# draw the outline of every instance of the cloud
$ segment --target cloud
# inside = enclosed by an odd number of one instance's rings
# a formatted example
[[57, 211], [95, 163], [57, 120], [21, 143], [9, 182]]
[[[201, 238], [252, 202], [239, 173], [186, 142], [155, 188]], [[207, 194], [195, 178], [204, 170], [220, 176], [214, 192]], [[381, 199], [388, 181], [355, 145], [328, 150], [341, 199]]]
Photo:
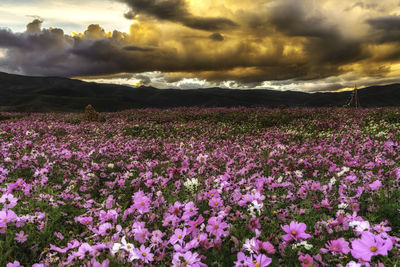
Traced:
[[[400, 49], [398, 45], [400, 22], [399, 16], [391, 15], [390, 10], [394, 6], [387, 1], [378, 2], [376, 8], [370, 6], [373, 2], [367, 1], [356, 3], [343, 0], [300, 1], [290, 0], [255, 0], [251, 1], [223, 0], [186, 1], [182, 0], [119, 0], [130, 7], [126, 17], [133, 20], [128, 32], [107, 30], [97, 23], [90, 24], [79, 33], [67, 34], [60, 28], [43, 28], [48, 24], [38, 17], [26, 26], [26, 31], [18, 33], [0, 27], [0, 50], [5, 51], [0, 59], [1, 70], [21, 74], [95, 78], [126, 83], [171, 87], [192, 87], [200, 83], [203, 87], [218, 86], [249, 88], [271, 87], [292, 89], [296, 84], [305, 90], [319, 90], [312, 83], [318, 84], [322, 90], [332, 90], [367, 78], [371, 81], [383, 81], [399, 76]], [[347, 77], [349, 81], [335, 80], [334, 77]]]
[[376, 36], [378, 36], [378, 42], [380, 43], [393, 42], [400, 42], [400, 16], [383, 16], [385, 17], [380, 17], [368, 19], [367, 22], [370, 26], [376, 30]]
[[208, 31], [213, 31], [233, 28], [238, 26], [235, 22], [227, 18], [219, 17], [205, 17], [193, 15], [189, 10], [185, 0], [118, 0], [127, 4], [132, 10], [126, 13], [125, 16], [128, 19], [133, 19], [142, 14], [164, 21], [169, 21], [179, 23], [190, 28]]
[[224, 41], [225, 38], [219, 33], [214, 33], [210, 35], [209, 38], [214, 41]]

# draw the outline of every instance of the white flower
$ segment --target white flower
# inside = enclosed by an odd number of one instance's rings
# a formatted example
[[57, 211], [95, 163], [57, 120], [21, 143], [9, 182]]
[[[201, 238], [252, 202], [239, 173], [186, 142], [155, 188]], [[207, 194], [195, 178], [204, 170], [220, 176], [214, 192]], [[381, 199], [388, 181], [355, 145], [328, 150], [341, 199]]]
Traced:
[[114, 164], [113, 163], [109, 163], [107, 166], [107, 167], [112, 169], [113, 167], [114, 169]]
[[360, 267], [363, 266], [359, 263], [353, 262], [355, 261], [351, 261], [345, 266], [348, 267]]
[[279, 183], [281, 183], [283, 179], [282, 175], [281, 177], [280, 175], [277, 181]]
[[344, 209], [348, 207], [348, 204], [346, 203], [340, 203], [338, 206], [339, 209]]
[[330, 180], [329, 185], [332, 186], [336, 183], [337, 179], [336, 181], [336, 178], [332, 177]]
[[370, 229], [370, 225], [368, 221], [365, 221], [361, 222], [358, 226], [357, 225], [355, 230], [358, 232], [362, 232]]
[[351, 221], [349, 224], [350, 227], [355, 227], [359, 225], [360, 225], [361, 222], [359, 221]]

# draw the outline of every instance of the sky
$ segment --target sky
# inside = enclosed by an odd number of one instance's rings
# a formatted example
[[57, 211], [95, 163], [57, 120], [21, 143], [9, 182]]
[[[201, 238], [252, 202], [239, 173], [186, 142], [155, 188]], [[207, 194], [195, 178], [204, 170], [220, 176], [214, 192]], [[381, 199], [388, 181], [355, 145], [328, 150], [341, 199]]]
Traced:
[[135, 86], [153, 86], [159, 88], [179, 88], [186, 89], [212, 87], [251, 89], [259, 88], [313, 92], [320, 91], [339, 91], [357, 87], [400, 82], [400, 0], [190, 0], [0, 0], [0, 71], [24, 75], [69, 77], [90, 81], [121, 84]]

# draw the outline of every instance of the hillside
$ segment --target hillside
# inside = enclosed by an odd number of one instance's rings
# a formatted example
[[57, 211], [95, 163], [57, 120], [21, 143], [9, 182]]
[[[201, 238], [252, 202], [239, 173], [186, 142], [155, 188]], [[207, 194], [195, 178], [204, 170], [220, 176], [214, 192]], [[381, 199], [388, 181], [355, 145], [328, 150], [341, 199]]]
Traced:
[[[287, 91], [283, 92], [270, 90], [235, 90], [215, 88], [187, 90], [167, 89], [158, 89], [151, 87], [143, 87], [135, 88], [121, 85], [90, 83], [72, 79], [55, 77], [34, 77], [0, 73], [0, 110], [5, 111], [48, 112], [54, 111], [59, 112], [81, 111], [87, 104], [91, 104], [99, 111], [116, 111], [134, 108], [156, 107], [160, 108], [181, 107], [191, 107], [195, 106], [204, 107], [231, 107], [240, 106], [253, 107], [257, 106], [274, 107], [283, 106], [298, 107], [318, 107], [343, 106], [349, 100], [351, 92], [331, 93], [317, 93], [313, 94]], [[362, 107], [400, 106], [400, 84], [393, 84], [384, 86], [375, 86], [359, 90], [359, 97]]]

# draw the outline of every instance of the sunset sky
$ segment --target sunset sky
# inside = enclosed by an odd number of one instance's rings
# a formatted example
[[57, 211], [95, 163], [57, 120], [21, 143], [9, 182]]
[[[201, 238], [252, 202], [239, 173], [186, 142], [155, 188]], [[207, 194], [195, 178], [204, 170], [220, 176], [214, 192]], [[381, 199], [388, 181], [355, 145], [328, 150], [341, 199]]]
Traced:
[[142, 85], [164, 88], [181, 88], [185, 89], [217, 86], [231, 88], [267, 88], [280, 90], [321, 91], [334, 91], [348, 88], [400, 82], [400, 0], [369, 0], [359, 1], [337, 0], [24, 0], [0, 0], [0, 71], [28, 75], [72, 77], [91, 81], [124, 84], [137, 86]]

